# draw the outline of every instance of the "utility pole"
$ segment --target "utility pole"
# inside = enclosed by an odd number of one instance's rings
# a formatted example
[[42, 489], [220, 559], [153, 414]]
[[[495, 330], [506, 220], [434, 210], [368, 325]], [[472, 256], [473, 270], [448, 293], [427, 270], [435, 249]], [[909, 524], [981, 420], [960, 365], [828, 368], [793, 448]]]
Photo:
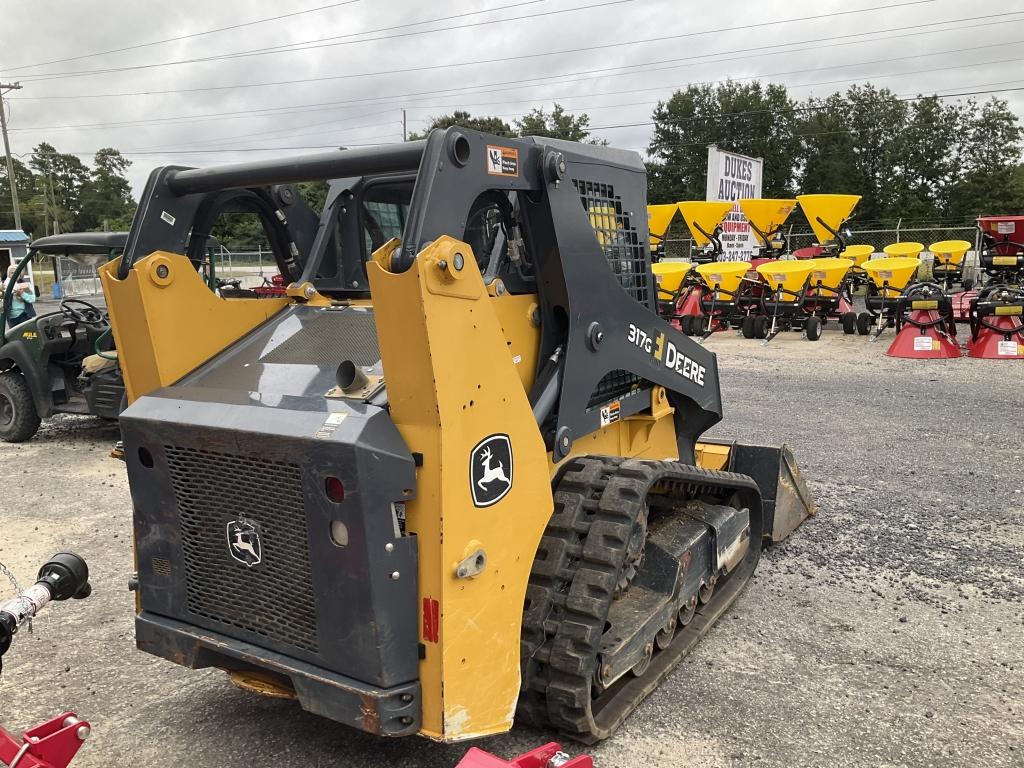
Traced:
[[407, 126], [406, 109], [402, 107], [402, 122], [403, 142], [408, 141], [407, 134]]
[[15, 228], [21, 230], [22, 228], [17, 188], [7, 130], [6, 114], [3, 102], [3, 94], [12, 90], [19, 90], [23, 87], [17, 82], [12, 83], [0, 83], [0, 128], [2, 132], [6, 160], [6, 164], [11, 193], [14, 216]]

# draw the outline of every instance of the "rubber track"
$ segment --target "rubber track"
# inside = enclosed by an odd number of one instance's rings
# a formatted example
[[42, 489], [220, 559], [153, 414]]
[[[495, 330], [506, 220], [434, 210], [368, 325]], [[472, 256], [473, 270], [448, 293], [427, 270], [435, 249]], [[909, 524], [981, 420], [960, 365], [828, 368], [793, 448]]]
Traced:
[[[591, 456], [570, 460], [556, 484], [554, 511], [540, 544], [528, 584], [522, 631], [522, 684], [517, 717], [536, 726], [554, 728], [576, 740], [593, 743], [609, 736], [685, 655], [738, 594], [756, 566], [760, 551], [762, 517], [759, 487], [746, 475], [713, 471], [678, 463]], [[620, 681], [594, 700], [591, 694], [600, 643], [634, 519], [647, 514], [647, 496], [654, 486], [681, 501], [697, 499], [713, 503], [727, 503], [737, 492], [750, 511], [750, 548], [741, 565], [719, 583], [710, 604], [701, 607], [688, 628], [678, 630], [669, 648], [656, 652], [645, 675]]]

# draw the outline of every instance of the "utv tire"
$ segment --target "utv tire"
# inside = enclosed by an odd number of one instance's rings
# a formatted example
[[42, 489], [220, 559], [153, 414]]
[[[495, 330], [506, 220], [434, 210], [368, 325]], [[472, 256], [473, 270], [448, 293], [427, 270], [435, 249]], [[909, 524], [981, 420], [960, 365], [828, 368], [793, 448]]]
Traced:
[[856, 333], [857, 327], [857, 315], [853, 312], [847, 312], [842, 315], [841, 321], [844, 334], [849, 335]]
[[755, 338], [755, 319], [753, 315], [748, 315], [743, 318], [741, 325], [742, 336], [747, 339], [751, 339]]
[[14, 443], [26, 441], [34, 435], [40, 426], [40, 418], [35, 407], [30, 389], [23, 375], [14, 371], [8, 371], [0, 374], [0, 440]]
[[871, 324], [873, 319], [870, 313], [862, 312], [857, 316], [857, 331], [859, 335], [865, 336], [870, 333]]
[[822, 330], [822, 324], [820, 318], [814, 316], [807, 318], [804, 324], [804, 329], [806, 337], [809, 341], [816, 341], [820, 338]]

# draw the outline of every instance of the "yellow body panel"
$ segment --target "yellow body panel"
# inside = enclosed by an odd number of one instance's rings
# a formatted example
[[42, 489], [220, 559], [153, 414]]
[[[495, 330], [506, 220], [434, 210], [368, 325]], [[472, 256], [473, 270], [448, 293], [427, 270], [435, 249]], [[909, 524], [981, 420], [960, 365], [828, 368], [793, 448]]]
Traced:
[[678, 207], [697, 246], [703, 247], [709, 244], [710, 240], [702, 231], [712, 234], [717, 226], [722, 222], [733, 207], [733, 203], [728, 201], [685, 201], [678, 203]]
[[937, 262], [941, 264], [958, 265], [962, 264], [966, 254], [972, 247], [972, 243], [965, 240], [946, 240], [930, 244], [928, 248], [934, 256]]
[[186, 256], [165, 252], [156, 252], [135, 263], [124, 281], [116, 279], [120, 258], [98, 267], [129, 402], [149, 392], [177, 381], [284, 308], [290, 302], [287, 298], [243, 299], [222, 299], [210, 290]]
[[492, 296], [491, 305], [496, 313], [506, 341], [507, 346], [525, 391], [529, 392], [535, 379], [538, 366], [539, 334], [535, 313], [539, 311], [535, 294], [512, 295], [505, 293], [500, 296]]
[[797, 201], [793, 199], [739, 199], [739, 206], [748, 220], [756, 227], [754, 234], [757, 241], [763, 246], [769, 244], [761, 236], [758, 231], [771, 235], [782, 225], [797, 205]]
[[[367, 266], [392, 417], [411, 451], [424, 454], [424, 462], [417, 472], [416, 499], [407, 504], [407, 529], [418, 536], [420, 597], [440, 602], [439, 643], [426, 642], [420, 677], [423, 693], [423, 735], [450, 742], [506, 731], [511, 727], [520, 685], [519, 655], [522, 611], [533, 556], [553, 508], [547, 455], [518, 371], [469, 246], [443, 236], [422, 251], [406, 273], [390, 273], [386, 265], [396, 241], [381, 247]], [[506, 495], [488, 508], [475, 508], [467, 480], [478, 442], [497, 432], [508, 435], [513, 451], [512, 484]], [[486, 569], [475, 578], [456, 578], [457, 564], [478, 550], [486, 552]], [[461, 273], [454, 271], [455, 253], [463, 254]]]
[[807, 219], [819, 243], [825, 243], [836, 238], [829, 228], [838, 231], [862, 197], [858, 195], [820, 194], [798, 195], [797, 200]]

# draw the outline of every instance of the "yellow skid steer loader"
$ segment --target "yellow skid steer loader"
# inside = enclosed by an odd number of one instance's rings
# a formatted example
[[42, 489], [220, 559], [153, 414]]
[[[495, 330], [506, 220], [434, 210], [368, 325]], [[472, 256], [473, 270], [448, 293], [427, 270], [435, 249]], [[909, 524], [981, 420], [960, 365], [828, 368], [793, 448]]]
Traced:
[[[190, 668], [220, 667], [245, 689], [294, 698], [307, 710], [372, 733], [456, 741], [507, 731], [519, 718], [589, 743], [609, 736], [725, 611], [751, 577], [764, 544], [786, 537], [814, 508], [788, 449], [697, 440], [723, 416], [716, 357], [658, 318], [650, 258], [644, 165], [636, 153], [542, 138], [506, 139], [453, 126], [419, 142], [206, 169], [160, 167], [150, 176], [122, 258], [104, 267], [102, 279], [131, 404], [120, 418], [134, 510], [138, 648]], [[224, 299], [207, 290], [194, 265], [219, 210], [244, 210], [259, 216], [289, 286], [285, 298]], [[326, 208], [316, 223], [292, 184], [330, 179]]]

